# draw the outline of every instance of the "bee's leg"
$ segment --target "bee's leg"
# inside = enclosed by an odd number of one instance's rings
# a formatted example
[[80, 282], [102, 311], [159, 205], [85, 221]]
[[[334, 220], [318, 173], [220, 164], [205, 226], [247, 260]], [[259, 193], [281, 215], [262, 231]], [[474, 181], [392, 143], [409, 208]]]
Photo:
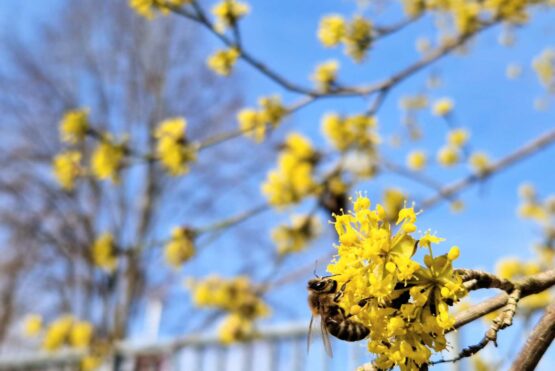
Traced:
[[343, 284], [337, 292], [334, 297], [333, 301], [336, 303], [338, 303], [343, 295], [347, 284], [350, 280], [349, 280], [344, 283]]

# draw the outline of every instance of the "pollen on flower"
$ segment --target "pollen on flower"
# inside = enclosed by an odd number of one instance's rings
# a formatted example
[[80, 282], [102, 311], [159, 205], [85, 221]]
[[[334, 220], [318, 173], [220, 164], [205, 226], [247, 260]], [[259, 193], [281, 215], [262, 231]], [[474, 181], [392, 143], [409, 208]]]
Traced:
[[433, 103], [432, 112], [435, 116], [437, 116], [443, 117], [449, 115], [452, 111], [454, 107], [454, 102], [449, 98], [442, 98]]
[[60, 122], [59, 129], [60, 127], [60, 136], [62, 141], [72, 144], [76, 144], [82, 142], [86, 135], [89, 128], [89, 109], [84, 108], [67, 111], [64, 115]]
[[94, 242], [91, 248], [91, 254], [93, 263], [106, 271], [111, 272], [116, 268], [118, 260], [117, 259], [117, 254], [113, 235], [110, 233], [104, 233], [97, 238]]
[[70, 150], [56, 155], [53, 160], [53, 172], [56, 179], [62, 188], [69, 191], [74, 190], [76, 179], [83, 173], [83, 169], [81, 165], [82, 154], [78, 151]]
[[181, 117], [166, 119], [160, 123], [154, 132], [154, 136], [157, 140], [156, 150], [156, 154], [165, 169], [173, 176], [183, 175], [188, 172], [190, 163], [196, 159], [197, 151], [195, 146], [187, 142], [185, 134], [187, 123], [185, 119]]
[[207, 63], [210, 69], [211, 69], [218, 74], [225, 76], [230, 75], [240, 54], [239, 50], [233, 47], [232, 48], [220, 50], [215, 53], [208, 58]]

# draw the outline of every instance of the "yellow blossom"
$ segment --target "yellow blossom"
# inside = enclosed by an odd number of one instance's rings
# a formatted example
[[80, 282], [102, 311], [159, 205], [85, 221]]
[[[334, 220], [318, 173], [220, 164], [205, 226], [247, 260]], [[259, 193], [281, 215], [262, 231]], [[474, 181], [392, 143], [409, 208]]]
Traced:
[[56, 155], [53, 160], [53, 172], [58, 182], [63, 189], [69, 191], [74, 189], [76, 178], [82, 174], [83, 170], [81, 166], [81, 160], [82, 156], [80, 152], [71, 150]]
[[119, 183], [119, 173], [123, 165], [123, 161], [125, 157], [127, 150], [125, 143], [125, 141], [118, 143], [114, 141], [111, 135], [107, 134], [101, 138], [99, 143], [91, 155], [91, 168], [92, 172], [98, 179], [103, 180], [110, 179], [115, 183]]
[[43, 339], [42, 346], [44, 350], [49, 351], [53, 351], [58, 349], [64, 345], [67, 341], [74, 321], [73, 317], [69, 315], [65, 315], [60, 317], [53, 322], [47, 327], [45, 335]]
[[235, 342], [244, 341], [252, 338], [254, 334], [254, 329], [252, 320], [247, 319], [237, 314], [228, 315], [218, 330], [218, 335], [219, 339], [223, 344], [228, 345]]
[[407, 111], [412, 110], [418, 110], [426, 108], [428, 105], [428, 99], [425, 95], [419, 94], [420, 95], [408, 96], [404, 96], [400, 99], [399, 104], [400, 108]]
[[226, 76], [230, 75], [233, 69], [237, 59], [239, 58], [240, 54], [239, 50], [233, 47], [231, 48], [218, 51], [209, 57], [207, 61], [208, 66], [215, 72], [221, 75]]
[[555, 77], [555, 49], [546, 49], [538, 56], [532, 61], [532, 66], [539, 80], [544, 86], [549, 87], [554, 83]]
[[373, 116], [369, 116], [360, 114], [343, 117], [335, 113], [331, 113], [324, 116], [322, 120], [322, 132], [337, 150], [341, 151], [345, 151], [349, 149], [368, 150], [373, 151], [375, 146], [380, 140], [376, 133], [377, 119]]
[[329, 91], [331, 87], [335, 84], [336, 80], [337, 71], [339, 67], [339, 62], [333, 60], [318, 65], [313, 73], [312, 78], [317, 84], [319, 89], [325, 92]]
[[460, 129], [455, 129], [450, 131], [447, 136], [447, 143], [454, 147], [459, 148], [463, 147], [468, 141], [468, 140], [470, 136], [469, 132], [465, 129], [463, 128], [458, 128]]
[[162, 164], [171, 175], [176, 176], [185, 174], [189, 169], [189, 163], [196, 159], [196, 148], [187, 142], [185, 134], [187, 123], [185, 119], [181, 117], [176, 117], [161, 122], [154, 132], [154, 136], [157, 140], [156, 153]]
[[462, 211], [463, 211], [465, 205], [464, 204], [461, 200], [455, 200], [450, 203], [450, 208], [453, 213], [459, 213]]
[[272, 231], [271, 237], [277, 247], [277, 251], [279, 255], [283, 255], [298, 252], [304, 250], [308, 245], [319, 233], [321, 228], [319, 220], [317, 217], [305, 215], [296, 215], [292, 217], [291, 226], [285, 225], [279, 226]]
[[409, 168], [413, 170], [418, 171], [422, 170], [426, 165], [427, 161], [427, 157], [424, 151], [413, 151], [412, 152], [408, 154], [407, 158], [406, 163]]
[[523, 70], [521, 65], [514, 63], [507, 65], [506, 70], [506, 76], [507, 78], [512, 80], [516, 79], [522, 75], [522, 70]]
[[450, 146], [444, 146], [438, 151], [437, 156], [437, 161], [442, 165], [447, 167], [456, 165], [460, 160], [460, 155], [458, 149], [454, 147]]
[[94, 242], [91, 248], [91, 254], [93, 263], [97, 266], [109, 272], [113, 271], [116, 267], [117, 263], [117, 253], [113, 235], [110, 233], [104, 233], [97, 238]]
[[469, 163], [470, 165], [473, 169], [475, 171], [479, 174], [484, 174], [489, 171], [490, 165], [490, 161], [488, 155], [483, 152], [476, 152], [472, 153], [469, 159]]
[[38, 335], [42, 328], [42, 316], [37, 314], [30, 314], [25, 317], [24, 326], [24, 332], [26, 336], [28, 336], [32, 337]]
[[435, 102], [432, 108], [432, 113], [437, 116], [443, 117], [449, 115], [452, 111], [454, 107], [454, 103], [451, 99], [447, 98], [441, 98]]
[[238, 120], [240, 129], [244, 132], [244, 135], [251, 138], [257, 142], [262, 142], [265, 138], [267, 130], [272, 129], [278, 126], [283, 118], [287, 114], [287, 110], [283, 105], [280, 98], [277, 96], [272, 97], [261, 97], [258, 102], [260, 107], [260, 110], [249, 109], [249, 108], [241, 110], [238, 114], [237, 119]]
[[221, 2], [215, 5], [212, 9], [213, 15], [217, 18], [216, 29], [222, 33], [226, 28], [233, 27], [237, 22], [241, 18], [248, 14], [251, 8], [246, 4], [235, 0], [222, 0]]
[[69, 342], [71, 346], [78, 348], [85, 348], [89, 346], [92, 339], [93, 333], [94, 328], [93, 328], [92, 324], [86, 321], [75, 321], [72, 326], [69, 337]]
[[164, 255], [166, 263], [173, 268], [179, 268], [195, 254], [195, 249], [192, 238], [193, 236], [190, 230], [182, 227], [177, 227], [173, 229], [170, 241], [165, 245]]
[[[383, 206], [379, 205], [370, 210], [370, 200], [360, 195], [354, 202], [354, 210], [347, 214], [335, 215], [335, 228], [339, 238], [337, 255], [327, 269], [344, 291], [338, 305], [371, 330], [368, 340], [368, 349], [377, 356], [375, 363], [378, 368], [388, 369], [398, 365], [403, 370], [417, 369], [428, 362], [433, 351], [441, 351], [447, 347], [445, 333], [454, 326], [454, 317], [449, 311], [449, 306], [467, 294], [460, 277], [454, 270], [451, 263], [459, 256], [459, 249], [454, 247], [446, 254], [435, 257], [427, 254], [424, 267], [414, 260], [417, 242], [411, 235], [416, 229], [417, 216], [413, 208], [402, 207], [394, 217], [387, 217]], [[440, 243], [442, 239], [427, 233], [419, 242], [431, 251], [431, 243]], [[400, 227], [394, 229], [391, 220], [396, 220]]]
[[72, 144], [80, 143], [85, 137], [89, 128], [89, 109], [84, 108], [67, 111], [60, 122], [60, 136], [62, 141]]
[[346, 34], [346, 23], [343, 17], [339, 15], [330, 15], [323, 18], [320, 22], [318, 33], [318, 37], [322, 44], [326, 47], [330, 47], [338, 45]]
[[373, 27], [371, 22], [361, 16], [357, 16], [348, 24], [344, 40], [346, 48], [346, 53], [357, 62], [361, 62], [364, 58], [371, 45]]
[[179, 6], [187, 4], [192, 2], [192, 0], [129, 0], [129, 6], [133, 9], [140, 15], [150, 20], [154, 18], [155, 10], [161, 11], [164, 15], [168, 14], [169, 10], [168, 6]]

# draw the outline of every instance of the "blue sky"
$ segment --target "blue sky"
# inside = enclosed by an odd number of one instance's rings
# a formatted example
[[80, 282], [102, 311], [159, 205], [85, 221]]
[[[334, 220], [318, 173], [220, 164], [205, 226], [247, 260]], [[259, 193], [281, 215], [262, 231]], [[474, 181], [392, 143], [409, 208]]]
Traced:
[[[518, 42], [509, 49], [498, 44], [501, 27], [488, 31], [472, 44], [467, 56], [449, 56], [432, 68], [442, 76], [443, 86], [431, 92], [431, 99], [448, 95], [456, 101], [455, 122], [471, 130], [471, 147], [487, 151], [496, 160], [541, 134], [555, 127], [553, 108], [540, 112], [533, 109], [534, 98], [546, 95], [530, 67], [531, 60], [547, 46], [555, 47], [555, 15], [553, 11], [534, 13], [532, 25], [514, 31]], [[283, 0], [277, 1], [253, 0], [251, 13], [242, 24], [245, 45], [253, 54], [292, 80], [310, 85], [309, 75], [317, 62], [338, 58], [341, 63], [340, 79], [349, 84], [375, 81], [409, 64], [419, 56], [414, 47], [415, 39], [421, 36], [435, 37], [431, 19], [423, 20], [396, 35], [379, 42], [364, 64], [356, 65], [343, 56], [341, 49], [325, 49], [316, 40], [316, 30], [321, 14], [338, 13], [349, 16], [357, 11], [353, 1], [311, 0]], [[519, 219], [516, 214], [518, 203], [517, 188], [524, 181], [534, 182], [541, 196], [555, 194], [554, 146], [464, 192], [461, 198], [466, 205], [464, 213], [453, 215], [445, 203], [421, 215], [419, 227], [423, 230], [430, 228], [447, 239], [444, 249], [453, 244], [461, 246], [461, 256], [457, 262], [459, 266], [492, 270], [500, 257], [509, 255], [532, 259], [531, 245], [540, 238], [540, 232], [534, 224]], [[290, 130], [298, 130], [311, 137], [315, 143], [324, 144], [319, 129], [321, 116], [328, 111], [351, 113], [363, 111], [368, 103], [357, 98], [324, 100], [304, 109], [289, 119], [275, 135], [282, 136]], [[57, 0], [26, 2], [15, 0], [5, 0], [0, 3], [0, 32], [21, 32], [31, 35], [33, 22], [55, 17]], [[417, 93], [423, 89], [429, 68], [409, 79], [394, 90], [378, 114], [379, 124], [384, 138], [401, 130], [398, 100], [402, 95]], [[424, 141], [396, 150], [384, 146], [383, 151], [395, 161], [402, 163], [409, 148], [426, 148], [431, 156], [443, 142], [447, 129], [442, 120], [423, 112], [420, 119], [425, 135]], [[238, 72], [242, 78], [247, 104], [253, 107], [258, 96], [282, 92], [286, 102], [293, 102], [296, 96], [286, 93], [272, 82], [244, 64], [239, 64]], [[431, 191], [415, 183], [391, 174], [382, 176], [360, 189], [375, 197], [386, 187], [399, 187], [422, 197], [433, 195]], [[450, 171], [433, 166], [426, 173], [444, 184], [468, 175], [467, 166], [461, 165]], [[388, 7], [383, 13], [371, 12], [376, 23], [387, 24], [400, 18], [399, 7]], [[525, 71], [520, 79], [509, 81], [505, 76], [505, 68], [510, 63], [520, 63]], [[304, 303], [304, 286], [303, 282], [298, 286], [284, 289], [282, 294], [292, 296], [292, 300]], [[308, 313], [300, 304], [294, 315], [299, 319], [308, 318]], [[213, 263], [209, 256], [204, 263]]]

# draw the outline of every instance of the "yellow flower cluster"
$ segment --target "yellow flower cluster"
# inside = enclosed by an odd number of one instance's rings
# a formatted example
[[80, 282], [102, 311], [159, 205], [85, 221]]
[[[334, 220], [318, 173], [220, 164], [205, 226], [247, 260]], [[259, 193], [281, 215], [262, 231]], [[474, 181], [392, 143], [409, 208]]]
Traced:
[[47, 351], [54, 351], [59, 349], [64, 346], [68, 346], [76, 348], [87, 348], [91, 343], [94, 332], [94, 328], [91, 323], [84, 321], [80, 321], [69, 315], [63, 315], [55, 320], [47, 326], [42, 343], [43, 349]]
[[373, 151], [375, 146], [380, 140], [376, 132], [377, 122], [375, 117], [361, 114], [343, 117], [335, 113], [331, 113], [324, 116], [322, 120], [322, 131], [325, 136], [338, 151], [345, 151], [350, 149], [365, 150]]
[[239, 123], [239, 126], [246, 136], [251, 138], [257, 142], [262, 142], [265, 138], [267, 130], [278, 126], [283, 118], [287, 114], [287, 110], [283, 105], [280, 98], [276, 96], [272, 97], [261, 97], [258, 102], [260, 107], [258, 110], [248, 108], [241, 110], [238, 114], [237, 119]]
[[319, 89], [324, 92], [328, 92], [333, 86], [336, 82], [337, 71], [339, 67], [339, 62], [333, 60], [318, 65], [313, 73], [312, 78], [316, 83]]
[[92, 172], [98, 179], [103, 180], [110, 179], [115, 183], [119, 183], [119, 172], [123, 167], [123, 163], [127, 151], [126, 140], [117, 143], [110, 134], [104, 134], [92, 154], [91, 159], [91, 168]]
[[219, 50], [212, 55], [208, 58], [207, 63], [208, 67], [218, 74], [224, 76], [228, 76], [233, 70], [235, 64], [240, 55], [239, 49], [232, 47], [231, 48]]
[[276, 245], [278, 254], [283, 255], [299, 252], [305, 249], [308, 245], [320, 232], [321, 227], [319, 219], [317, 217], [309, 215], [293, 215], [291, 225], [281, 225], [274, 229], [272, 232], [271, 238]]
[[59, 125], [60, 131], [60, 137], [63, 142], [74, 144], [82, 142], [86, 135], [89, 128], [89, 110], [85, 108], [71, 110], [66, 112], [61, 120]]
[[61, 187], [65, 190], [70, 191], [74, 189], [76, 179], [83, 173], [83, 169], [81, 165], [81, 155], [80, 151], [70, 150], [58, 154], [54, 157], [52, 165], [54, 175]]
[[[452, 263], [459, 255], [459, 247], [453, 246], [447, 254], [434, 257], [431, 246], [444, 240], [427, 232], [418, 242], [411, 234], [418, 230], [415, 224], [417, 216], [413, 208], [403, 208], [398, 212], [396, 224], [390, 223], [382, 206], [378, 204], [374, 209], [370, 209], [370, 199], [360, 196], [354, 202], [354, 211], [344, 215], [335, 215], [335, 228], [339, 237], [338, 254], [328, 268], [340, 286], [345, 285], [344, 293], [339, 304], [358, 321], [368, 327], [370, 331], [368, 350], [377, 355], [375, 363], [379, 369], [389, 369], [397, 365], [401, 370], [416, 370], [428, 362], [433, 350], [437, 352], [446, 349], [445, 331], [454, 327], [454, 317], [449, 312], [449, 306], [467, 294], [461, 279], [453, 270]], [[427, 249], [429, 254], [424, 257], [424, 266], [413, 259], [418, 245]]]
[[235, 25], [239, 19], [243, 17], [249, 13], [250, 9], [248, 5], [235, 0], [223, 0], [212, 8], [212, 14], [216, 17], [217, 21], [215, 26], [218, 31], [222, 33], [226, 29]]
[[318, 159], [318, 154], [313, 148], [311, 142], [299, 133], [292, 133], [288, 135], [280, 153], [278, 161], [278, 168], [270, 171], [267, 176], [267, 180], [262, 184], [262, 192], [267, 198], [269, 203], [274, 206], [284, 206], [298, 202], [305, 197], [316, 192], [317, 185], [313, 177], [314, 166]]
[[169, 12], [169, 7], [177, 7], [183, 5], [188, 4], [192, 2], [192, 0], [129, 0], [129, 6], [134, 10], [140, 15], [150, 20], [154, 19], [155, 11], [159, 11], [166, 16]]
[[194, 304], [199, 307], [208, 307], [220, 309], [229, 313], [219, 330], [219, 336], [221, 341], [226, 344], [249, 339], [254, 335], [254, 321], [269, 314], [269, 308], [261, 298], [259, 293], [246, 276], [240, 276], [233, 279], [226, 280], [218, 276], [211, 276], [201, 281], [191, 283], [191, 287]]
[[193, 235], [191, 230], [183, 227], [177, 227], [172, 230], [171, 238], [165, 247], [164, 256], [166, 263], [173, 268], [180, 268], [183, 264], [194, 256], [195, 252], [195, 247], [193, 241]]
[[519, 192], [522, 202], [518, 210], [518, 214], [523, 218], [528, 219], [532, 219], [542, 224], [547, 224], [550, 220], [550, 216], [555, 218], [555, 211], [552, 198], [547, 198], [543, 201], [539, 200], [536, 190], [532, 184], [525, 184], [520, 187]]
[[373, 29], [372, 23], [368, 20], [360, 16], [355, 16], [352, 21], [348, 23], [341, 15], [330, 15], [325, 17], [321, 20], [317, 34], [322, 44], [326, 47], [331, 47], [336, 46], [340, 43], [344, 43], [346, 53], [356, 61], [361, 62], [364, 58], [367, 52], [371, 46]]
[[196, 159], [197, 151], [195, 147], [187, 142], [185, 134], [187, 123], [185, 119], [180, 117], [176, 117], [164, 121], [159, 124], [154, 133], [154, 137], [157, 139], [156, 154], [162, 164], [171, 175], [176, 176], [185, 174], [189, 169], [188, 164]]
[[91, 257], [94, 264], [108, 272], [112, 272], [116, 268], [118, 260], [116, 247], [114, 243], [114, 236], [110, 233], [104, 233], [97, 238], [94, 242], [91, 248]]
[[469, 132], [466, 129], [462, 128], [457, 128], [459, 129], [454, 129], [450, 131], [447, 135], [447, 142], [448, 144], [457, 148], [460, 148], [467, 144], [468, 140], [469, 140], [470, 136]]
[[424, 169], [427, 163], [427, 156], [425, 152], [420, 150], [416, 150], [411, 152], [407, 155], [406, 163], [408, 168], [417, 171]]
[[532, 61], [532, 66], [541, 84], [548, 88], [553, 88], [555, 83], [555, 49], [546, 49], [538, 56]]
[[437, 155], [437, 159], [438, 163], [446, 167], [455, 166], [460, 160], [460, 154], [458, 148], [452, 146], [446, 145], [439, 149]]

